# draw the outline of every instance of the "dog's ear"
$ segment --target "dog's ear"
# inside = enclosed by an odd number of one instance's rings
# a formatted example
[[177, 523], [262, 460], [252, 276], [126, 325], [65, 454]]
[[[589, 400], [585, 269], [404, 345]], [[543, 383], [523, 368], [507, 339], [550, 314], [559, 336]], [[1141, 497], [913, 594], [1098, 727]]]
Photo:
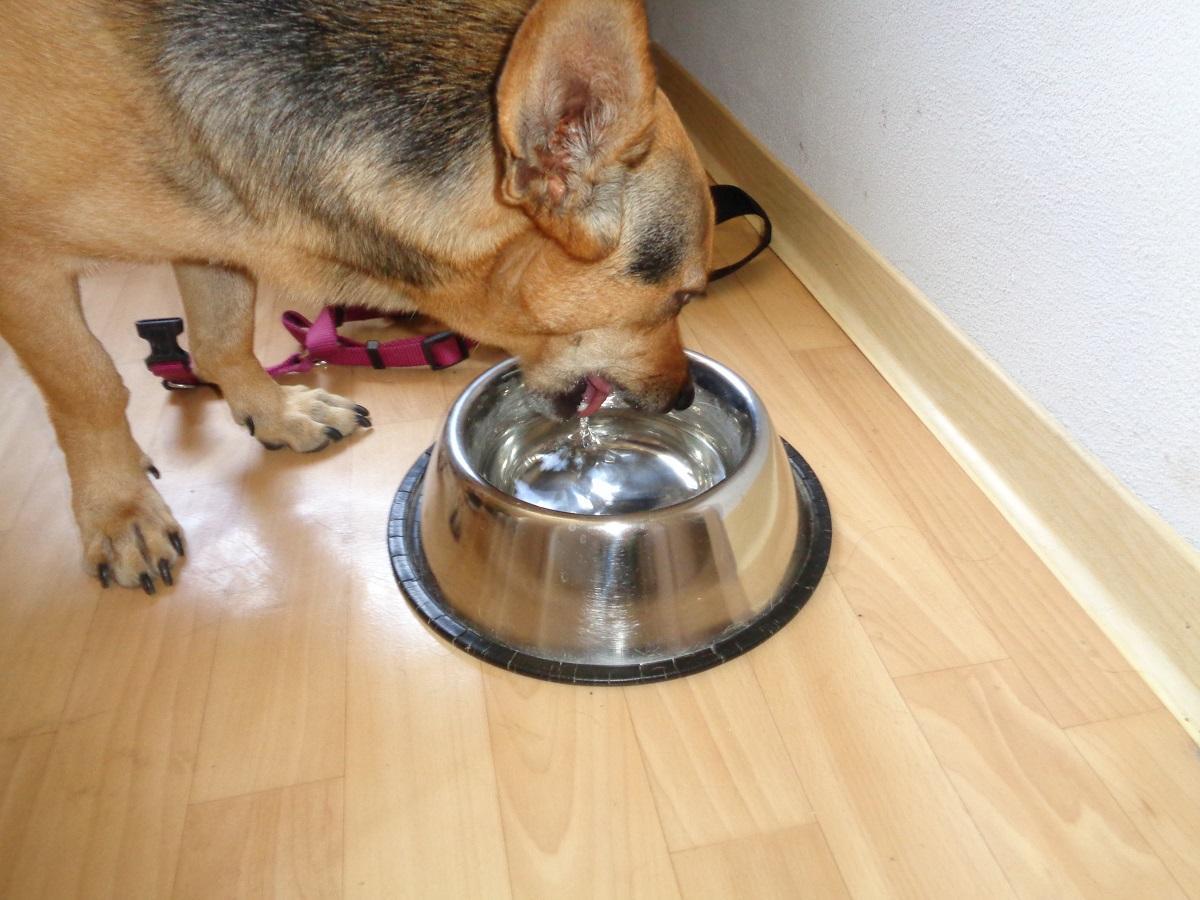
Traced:
[[656, 82], [649, 51], [648, 25], [642, 0], [539, 0], [529, 13], [516, 36], [497, 87], [499, 130], [505, 153], [502, 193], [506, 202], [523, 207], [546, 233], [558, 240], [571, 255], [595, 261], [616, 249], [621, 233], [624, 184], [627, 169], [647, 154], [653, 137]]

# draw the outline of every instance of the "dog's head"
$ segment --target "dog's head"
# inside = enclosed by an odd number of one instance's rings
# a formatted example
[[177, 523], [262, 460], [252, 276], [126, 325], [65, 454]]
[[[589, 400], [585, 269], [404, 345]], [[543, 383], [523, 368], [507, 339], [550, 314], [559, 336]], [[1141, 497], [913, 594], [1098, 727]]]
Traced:
[[550, 414], [565, 418], [580, 408], [592, 412], [611, 390], [639, 409], [665, 411], [689, 404], [692, 388], [677, 321], [682, 306], [706, 288], [712, 246], [713, 210], [706, 175], [677, 115], [656, 85], [642, 0], [538, 0], [517, 33], [498, 84], [497, 99], [502, 162], [500, 190], [504, 202], [521, 207], [536, 225], [501, 251], [490, 275], [486, 339], [520, 356], [527, 384]]

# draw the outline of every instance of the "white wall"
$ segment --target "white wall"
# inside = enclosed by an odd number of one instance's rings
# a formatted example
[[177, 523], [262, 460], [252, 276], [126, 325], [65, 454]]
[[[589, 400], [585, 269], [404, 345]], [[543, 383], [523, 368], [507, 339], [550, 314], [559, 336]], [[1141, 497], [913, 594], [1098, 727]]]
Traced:
[[903, 272], [1076, 438], [1192, 543], [1200, 547], [1200, 0], [1027, 0], [1015, 4], [978, 0], [648, 0], [654, 36], [827, 202]]

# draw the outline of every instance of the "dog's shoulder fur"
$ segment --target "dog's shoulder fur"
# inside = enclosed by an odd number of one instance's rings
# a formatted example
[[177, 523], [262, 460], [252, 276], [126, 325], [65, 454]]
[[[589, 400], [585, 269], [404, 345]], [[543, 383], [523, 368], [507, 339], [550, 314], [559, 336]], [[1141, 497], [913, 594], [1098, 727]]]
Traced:
[[[394, 216], [386, 228], [373, 206], [400, 184], [413, 194], [452, 195], [475, 183], [479, 168], [494, 164], [494, 88], [502, 60], [528, 4], [524, 2], [458, 2], [294, 0], [164, 0], [142, 27], [154, 57], [146, 60], [160, 80], [170, 108], [190, 142], [184, 164], [169, 173], [175, 185], [216, 211], [266, 222], [301, 214], [329, 228], [331, 254], [372, 276], [426, 288], [440, 278], [439, 263], [430, 250], [395, 238]], [[435, 204], [414, 199], [424, 210]]]
[[[495, 178], [494, 90], [502, 62], [528, 2], [416, 2], [412, 0], [160, 0], [132, 33], [140, 39], [141, 53], [186, 141], [160, 169], [173, 187], [217, 216], [245, 218], [267, 226], [301, 217], [315, 224], [329, 242], [324, 255], [371, 277], [426, 289], [445, 279], [464, 248], [439, 246], [437, 207], [440, 199], [478, 194], [479, 180]], [[381, 207], [381, 199], [418, 210], [419, 216]]]

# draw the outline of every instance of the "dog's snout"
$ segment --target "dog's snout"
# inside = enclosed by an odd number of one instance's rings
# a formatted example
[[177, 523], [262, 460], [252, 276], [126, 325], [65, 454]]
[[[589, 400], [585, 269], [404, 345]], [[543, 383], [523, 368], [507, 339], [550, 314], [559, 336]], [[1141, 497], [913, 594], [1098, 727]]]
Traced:
[[673, 408], [678, 411], [682, 411], [688, 409], [693, 403], [695, 399], [695, 384], [690, 372], [689, 372], [681, 389], [674, 402]]

